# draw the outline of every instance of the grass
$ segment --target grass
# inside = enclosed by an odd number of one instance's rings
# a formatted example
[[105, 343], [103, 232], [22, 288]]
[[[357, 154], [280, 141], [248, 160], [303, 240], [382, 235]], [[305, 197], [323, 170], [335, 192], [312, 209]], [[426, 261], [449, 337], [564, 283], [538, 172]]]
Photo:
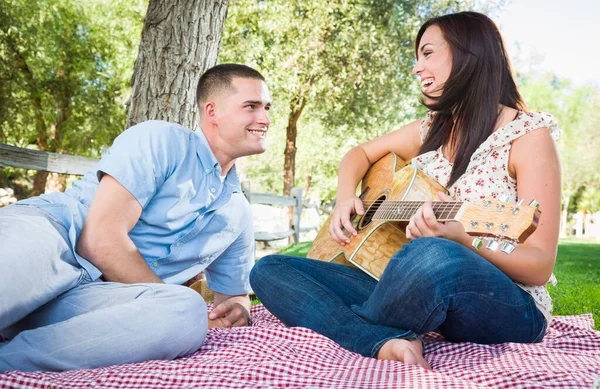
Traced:
[[[560, 241], [554, 273], [559, 283], [555, 286], [549, 285], [548, 289], [554, 304], [553, 315], [572, 315], [588, 313], [593, 313], [596, 330], [600, 330], [600, 243], [590, 241], [569, 239]], [[289, 255], [306, 256], [312, 242], [302, 242], [285, 248], [280, 253]]]
[[553, 315], [572, 315], [592, 312], [596, 329], [600, 331], [600, 243], [582, 240], [561, 240], [559, 244], [559, 250], [554, 272], [558, 281], [557, 285], [548, 287], [549, 291], [554, 303]]

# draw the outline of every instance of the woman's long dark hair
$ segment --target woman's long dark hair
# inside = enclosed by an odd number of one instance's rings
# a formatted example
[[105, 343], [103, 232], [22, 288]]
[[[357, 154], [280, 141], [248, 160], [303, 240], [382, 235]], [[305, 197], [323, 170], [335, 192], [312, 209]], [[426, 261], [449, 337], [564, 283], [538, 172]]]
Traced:
[[417, 56], [422, 36], [427, 28], [434, 25], [438, 26], [449, 45], [452, 55], [452, 69], [448, 79], [443, 86], [443, 94], [439, 97], [426, 96], [434, 102], [430, 104], [422, 102], [429, 110], [436, 112], [419, 154], [434, 150], [448, 143], [453, 146], [454, 154], [453, 168], [447, 187], [451, 186], [465, 173], [472, 155], [480, 144], [484, 142], [494, 130], [499, 116], [499, 104], [522, 111], [526, 108], [512, 75], [510, 64], [500, 32], [492, 20], [482, 14], [474, 12], [460, 12], [430, 19], [420, 29], [417, 35], [415, 48]]

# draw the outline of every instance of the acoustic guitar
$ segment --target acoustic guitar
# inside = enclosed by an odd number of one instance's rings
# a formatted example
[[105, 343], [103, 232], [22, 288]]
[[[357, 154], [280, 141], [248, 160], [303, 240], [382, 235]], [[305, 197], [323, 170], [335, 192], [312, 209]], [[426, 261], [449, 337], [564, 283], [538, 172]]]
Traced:
[[[361, 181], [362, 199], [365, 209], [364, 216], [352, 215], [352, 223], [358, 233], [345, 247], [337, 243], [329, 234], [330, 216], [314, 240], [307, 257], [320, 260], [358, 267], [375, 279], [379, 280], [389, 260], [404, 244], [409, 242], [405, 234], [405, 228], [411, 217], [426, 200], [437, 199], [437, 191], [447, 192], [445, 188], [424, 173], [391, 152], [372, 165]], [[483, 244], [483, 239], [486, 238], [486, 248], [492, 250], [500, 249], [509, 255], [514, 249], [516, 244], [521, 243], [535, 231], [541, 214], [534, 199], [529, 205], [511, 204], [494, 198], [487, 198], [475, 203], [454, 201], [447, 202], [433, 201], [432, 206], [438, 221], [455, 221], [462, 224], [467, 233], [474, 236], [473, 246], [478, 250]]]

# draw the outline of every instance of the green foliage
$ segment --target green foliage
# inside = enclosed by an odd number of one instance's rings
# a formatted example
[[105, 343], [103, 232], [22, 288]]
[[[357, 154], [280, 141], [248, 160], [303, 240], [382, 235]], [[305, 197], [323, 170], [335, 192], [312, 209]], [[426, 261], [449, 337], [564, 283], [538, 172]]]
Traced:
[[81, 2], [74, 0], [4, 0], [0, 5], [0, 141], [23, 146], [32, 145], [48, 150], [87, 155], [97, 155], [102, 145], [108, 145], [124, 128], [126, 119], [124, 105], [137, 48], [146, 4], [140, 0], [134, 2], [122, 0]]
[[600, 191], [597, 186], [590, 185], [585, 187], [581, 196], [579, 200], [578, 205], [579, 210], [584, 211], [590, 213], [595, 213], [600, 211]]
[[296, 167], [296, 185], [314, 188], [321, 198], [332, 198], [336, 183], [337, 166], [344, 153], [357, 144], [373, 138], [422, 115], [419, 105], [419, 86], [411, 72], [414, 62], [413, 40], [420, 25], [431, 15], [473, 6], [473, 2], [461, 1], [410, 1], [336, 0], [328, 2], [313, 0], [239, 0], [231, 2], [223, 35], [219, 62], [241, 62], [257, 68], [267, 77], [274, 103], [271, 131], [268, 142], [269, 151], [263, 155], [249, 158], [242, 170], [250, 177], [257, 191], [282, 192], [283, 151], [288, 141], [285, 131], [296, 112], [301, 114], [298, 124]]

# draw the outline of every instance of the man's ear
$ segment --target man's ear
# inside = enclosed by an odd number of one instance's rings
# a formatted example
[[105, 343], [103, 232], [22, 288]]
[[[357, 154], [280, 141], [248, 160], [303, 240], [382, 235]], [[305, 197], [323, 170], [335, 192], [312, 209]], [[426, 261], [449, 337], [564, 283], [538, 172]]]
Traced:
[[206, 121], [211, 124], [217, 124], [216, 113], [215, 107], [216, 107], [215, 103], [213, 101], [209, 101], [203, 104], [202, 111], [203, 115]]

